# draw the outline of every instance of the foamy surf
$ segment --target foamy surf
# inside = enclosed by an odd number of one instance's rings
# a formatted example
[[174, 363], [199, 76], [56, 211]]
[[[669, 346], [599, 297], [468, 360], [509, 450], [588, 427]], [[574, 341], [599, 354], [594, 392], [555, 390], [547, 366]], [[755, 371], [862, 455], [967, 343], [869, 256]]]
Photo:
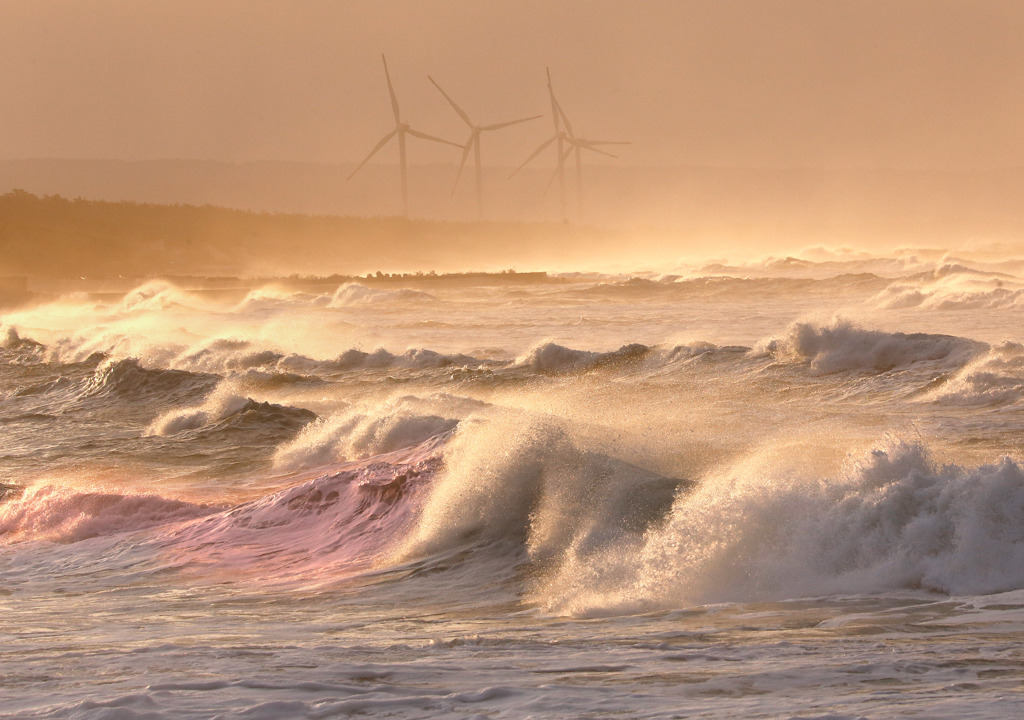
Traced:
[[0, 322], [0, 599], [5, 614], [3, 715], [15, 718], [313, 718], [363, 713], [401, 717], [793, 716], [864, 717], [1003, 717], [1015, 713], [1024, 586], [1024, 472], [1019, 450], [1022, 359], [1015, 294], [1024, 265], [910, 251], [882, 257], [817, 248], [798, 257], [613, 276], [568, 273], [549, 283], [478, 287], [368, 279], [347, 286], [289, 280], [219, 289], [158, 280], [116, 293], [68, 295], [6, 313]]

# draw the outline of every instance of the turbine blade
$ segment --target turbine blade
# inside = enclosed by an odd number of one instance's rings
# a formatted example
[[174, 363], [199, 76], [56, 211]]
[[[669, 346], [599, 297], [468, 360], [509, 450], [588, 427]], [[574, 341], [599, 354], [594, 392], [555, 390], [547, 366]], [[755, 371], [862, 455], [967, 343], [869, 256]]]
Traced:
[[481, 131], [490, 131], [521, 123], [542, 117], [542, 115], [534, 115], [536, 116], [527, 117], [505, 122], [493, 124], [481, 127]]
[[556, 133], [560, 131], [560, 121], [564, 126], [569, 136], [573, 137], [573, 131], [570, 123], [565, 113], [557, 99], [554, 92], [549, 68], [547, 71], [548, 88], [552, 109], [552, 114], [554, 118]]
[[538, 146], [530, 156], [508, 176], [510, 178], [517, 173], [545, 149], [558, 139], [558, 136], [556, 135], [543, 142], [540, 146]]
[[564, 162], [569, 158], [572, 153], [574, 149], [574, 145], [570, 143], [566, 147], [559, 159], [559, 165], [564, 165]]
[[398, 100], [394, 90], [388, 70], [385, 56], [382, 53], [382, 57], [391, 103], [396, 124], [400, 123], [400, 116]]
[[554, 104], [560, 117], [562, 122], [565, 126], [567, 132], [570, 137], [574, 137], [572, 126], [560, 104], [552, 95]]
[[346, 179], [346, 180], [350, 179], [382, 148], [386, 145], [388, 141], [397, 134], [398, 130], [396, 129], [387, 134], [378, 142], [367, 156], [363, 159]]
[[586, 144], [580, 144], [578, 147], [613, 158], [618, 158], [619, 156], [609, 152], [591, 146]]
[[557, 102], [553, 90], [551, 78], [550, 69], [546, 67], [547, 83], [547, 87], [549, 91], [549, 97], [551, 105], [551, 109], [555, 132], [557, 134], [561, 132], [561, 129]]
[[432, 77], [428, 75], [428, 78], [441, 93], [452, 107], [468, 126], [472, 128], [473, 124], [467, 113], [458, 106], [455, 102], [441, 87]]
[[478, 142], [478, 136], [473, 136], [465, 146], [455, 180], [453, 184], [451, 195], [453, 198], [457, 188], [460, 178], [473, 145], [474, 141]]
[[602, 145], [627, 145], [632, 143], [624, 141], [596, 141], [579, 138], [575, 138], [574, 144], [581, 148], [585, 149], [611, 157], [616, 158], [619, 156], [605, 150], [600, 149], [595, 146]]
[[563, 170], [565, 161], [567, 160], [573, 151], [574, 147], [572, 144], [569, 144], [558, 158], [558, 162], [556, 168], [544, 189], [542, 196], [546, 196], [554, 181], [562, 170]]
[[422, 139], [429, 140], [446, 144], [461, 148], [466, 147], [462, 144], [458, 143], [427, 134], [412, 128], [406, 128], [406, 132], [414, 136]]

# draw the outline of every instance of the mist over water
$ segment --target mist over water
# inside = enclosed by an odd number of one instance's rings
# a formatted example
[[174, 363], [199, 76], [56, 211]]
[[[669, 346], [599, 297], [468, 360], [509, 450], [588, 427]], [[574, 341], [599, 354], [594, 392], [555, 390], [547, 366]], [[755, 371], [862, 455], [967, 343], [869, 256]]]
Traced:
[[882, 255], [816, 249], [786, 260], [683, 266], [635, 275], [565, 274], [514, 284], [454, 285], [427, 278], [312, 288], [294, 279], [220, 290], [153, 280], [122, 293], [66, 293], [3, 314], [0, 335], [0, 418], [5, 438], [0, 464], [0, 599], [7, 619], [2, 663], [14, 668], [3, 709], [12, 717], [314, 717], [386, 712], [396, 716], [576, 716], [614, 707], [629, 717], [666, 717], [681, 706], [722, 718], [757, 707], [767, 716], [792, 715], [794, 688], [816, 712], [838, 717], [885, 716], [893, 699], [878, 687], [918, 688], [900, 700], [911, 715], [999, 717], [1015, 705], [1020, 659], [1015, 647], [1024, 590], [1024, 471], [1020, 446], [1024, 377], [1017, 296], [1024, 285], [1024, 259], [923, 251]]

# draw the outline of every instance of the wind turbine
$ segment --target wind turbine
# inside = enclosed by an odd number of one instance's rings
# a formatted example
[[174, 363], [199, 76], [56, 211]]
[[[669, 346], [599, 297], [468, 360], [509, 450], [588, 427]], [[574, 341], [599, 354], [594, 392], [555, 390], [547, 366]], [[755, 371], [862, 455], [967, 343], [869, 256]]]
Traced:
[[470, 129], [470, 134], [464, 149], [452, 191], [453, 197], [471, 149], [474, 153], [476, 188], [477, 212], [478, 219], [482, 219], [483, 214], [482, 195], [482, 175], [480, 141], [481, 132], [493, 131], [541, 117], [538, 115], [482, 126], [473, 123], [469, 116], [443, 89], [431, 76], [427, 77], [441, 93]]
[[544, 141], [509, 177], [515, 174], [550, 145], [557, 142], [557, 165], [555, 173], [547, 187], [557, 178], [559, 182], [561, 207], [563, 219], [566, 218], [565, 163], [570, 155], [575, 155], [578, 212], [582, 218], [582, 170], [581, 151], [585, 149], [612, 157], [618, 156], [595, 146], [615, 144], [631, 144], [626, 141], [614, 141], [592, 140], [575, 136], [571, 124], [554, 93], [549, 69], [546, 69], [549, 94], [555, 131], [553, 136]]
[[409, 214], [407, 169], [406, 154], [406, 134], [423, 139], [451, 145], [462, 148], [460, 144], [427, 134], [413, 128], [401, 119], [398, 101], [389, 74], [385, 56], [381, 54], [395, 122], [395, 129], [385, 135], [351, 173], [347, 179], [351, 179], [369, 160], [393, 138], [397, 135], [398, 139], [403, 210], [404, 217], [408, 218]]
[[551, 81], [550, 70], [546, 67], [547, 77], [547, 84], [551, 104], [554, 127], [554, 134], [543, 142], [510, 174], [509, 179], [515, 175], [532, 160], [553, 143], [557, 143], [557, 161], [556, 176], [559, 180], [561, 208], [562, 219], [566, 219], [566, 204], [564, 174], [565, 154], [563, 149], [567, 135], [561, 128], [561, 116], [560, 109], [554, 94]]
[[[560, 163], [564, 168], [564, 162], [570, 153], [574, 155], [576, 175], [578, 218], [582, 219], [583, 209], [582, 172], [581, 151], [585, 149], [614, 158], [619, 156], [595, 146], [602, 145], [625, 145], [631, 143], [627, 141], [616, 141], [594, 140], [578, 137], [574, 134], [571, 124], [560, 105], [555, 98], [552, 90], [551, 97], [566, 131], [564, 141], [567, 146], [564, 156], [560, 158]], [[550, 75], [549, 77], [549, 90], [550, 88]]]

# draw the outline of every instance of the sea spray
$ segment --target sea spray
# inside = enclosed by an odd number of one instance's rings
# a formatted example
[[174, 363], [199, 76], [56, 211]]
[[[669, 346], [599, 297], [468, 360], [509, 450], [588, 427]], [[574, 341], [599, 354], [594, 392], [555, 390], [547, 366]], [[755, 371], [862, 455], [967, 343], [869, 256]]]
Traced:
[[373, 288], [357, 283], [345, 283], [338, 288], [332, 296], [328, 304], [331, 307], [356, 307], [368, 304], [379, 304], [403, 302], [429, 303], [435, 301], [435, 297], [424, 291], [401, 288], [395, 289]]
[[648, 532], [641, 545], [632, 539], [588, 562], [576, 555], [566, 559], [537, 589], [537, 599], [556, 611], [588, 614], [677, 607], [712, 602], [922, 590], [950, 594], [995, 593], [1024, 587], [1024, 470], [1010, 459], [974, 468], [932, 465], [921, 445], [895, 442], [853, 461], [838, 477], [824, 478], [798, 469], [782, 448], [766, 449], [701, 478], [693, 490], [679, 493], [667, 521]]
[[233, 383], [222, 383], [201, 405], [171, 410], [156, 418], [145, 431], [146, 435], [163, 436], [175, 435], [183, 432], [227, 427], [231, 423], [254, 423], [273, 424], [283, 431], [295, 431], [317, 418], [315, 414], [308, 410], [263, 402], [258, 402], [246, 396], [237, 394]]
[[954, 373], [943, 377], [941, 382], [932, 390], [923, 395], [922, 399], [942, 404], [969, 406], [996, 406], [1017, 404], [1024, 400], [1024, 345], [1013, 342], [1005, 342], [991, 348]]
[[414, 529], [395, 549], [397, 559], [431, 555], [470, 543], [504, 548], [541, 564], [559, 559], [570, 546], [590, 551], [628, 534], [637, 536], [666, 512], [678, 488], [688, 484], [683, 480], [666, 478], [599, 453], [581, 450], [557, 424], [519, 412], [493, 412], [463, 421], [446, 451], [444, 471], [429, 489]]
[[275, 454], [274, 464], [278, 471], [317, 467], [346, 460], [365, 458], [398, 450], [420, 444], [432, 438], [448, 433], [458, 425], [460, 418], [486, 404], [477, 401], [444, 394], [424, 399], [408, 396], [401, 396], [380, 402], [349, 407], [317, 420], [306, 427], [290, 442], [279, 447]]
[[[617, 276], [569, 274], [544, 284], [461, 286], [415, 279], [362, 282], [332, 306], [336, 285], [305, 277], [260, 281], [179, 278], [129, 297], [92, 279], [68, 282], [75, 293], [4, 311], [0, 371], [0, 598], [6, 629], [0, 648], [4, 717], [316, 717], [361, 713], [404, 717], [776, 716], [994, 718], [1020, 715], [1021, 527], [1020, 309], [997, 296], [1021, 287], [1024, 262], [1006, 255], [991, 264], [916, 248], [885, 257], [821, 248], [789, 258]], [[879, 293], [898, 283], [935, 298], [900, 308], [879, 302]], [[389, 293], [427, 289], [433, 300]]]
[[894, 333], [859, 327], [850, 320], [836, 318], [824, 324], [802, 321], [792, 324], [784, 336], [763, 340], [754, 351], [784, 362], [808, 362], [815, 371], [826, 373], [855, 371], [866, 372], [881, 372], [923, 363], [957, 366], [961, 365], [983, 349], [983, 344], [956, 337], [918, 333]]

